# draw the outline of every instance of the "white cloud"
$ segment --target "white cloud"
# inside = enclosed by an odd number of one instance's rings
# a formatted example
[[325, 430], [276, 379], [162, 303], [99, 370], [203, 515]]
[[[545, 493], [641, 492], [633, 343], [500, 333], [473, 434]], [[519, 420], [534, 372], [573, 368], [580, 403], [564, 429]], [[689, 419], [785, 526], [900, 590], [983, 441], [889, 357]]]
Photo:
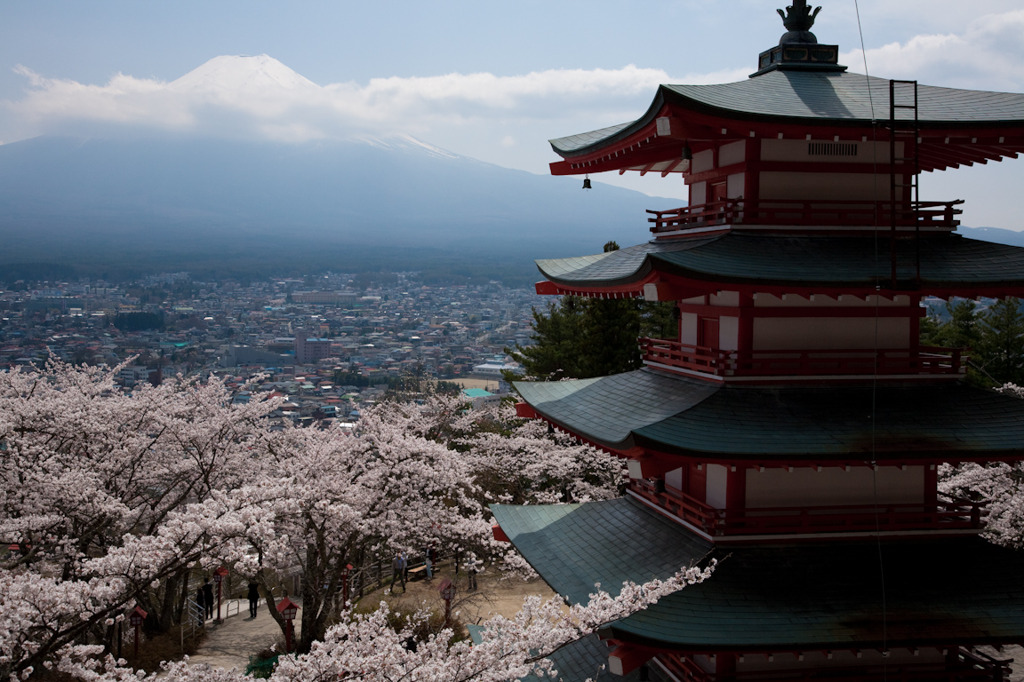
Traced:
[[[895, 42], [867, 51], [868, 67], [872, 74], [883, 77], [912, 78], [927, 84], [969, 88], [1018, 91], [1024, 88], [1024, 42], [1020, 39], [1024, 31], [1024, 10], [1014, 10], [997, 14], [983, 15], [970, 22], [959, 32], [953, 32], [919, 35], [902, 42]], [[863, 71], [863, 56], [859, 49], [843, 55], [845, 61], [853, 70]]]
[[24, 98], [4, 105], [31, 134], [61, 132], [88, 124], [115, 124], [216, 134], [263, 135], [292, 140], [347, 136], [357, 133], [426, 132], [436, 125], [464, 124], [480, 119], [545, 118], [554, 112], [601, 106], [649, 97], [657, 83], [668, 80], [664, 71], [627, 66], [616, 70], [550, 70], [503, 78], [489, 73], [449, 74], [434, 77], [373, 79], [364, 85], [350, 82], [318, 86], [266, 55], [258, 57], [218, 57], [171, 83], [119, 74], [101, 86], [45, 77], [23, 66], [16, 69], [30, 85]]
[[[753, 64], [736, 69], [702, 73], [680, 73], [628, 65], [615, 69], [551, 69], [510, 76], [479, 72], [407, 78], [394, 77], [316, 84], [266, 55], [255, 57], [218, 57], [173, 81], [140, 78], [120, 73], [100, 85], [44, 76], [24, 66], [15, 69], [27, 82], [23, 97], [0, 102], [0, 138], [7, 142], [42, 134], [113, 132], [129, 129], [149, 129], [289, 141], [410, 134], [452, 151], [507, 166], [546, 174], [548, 163], [556, 159], [545, 140], [633, 120], [645, 111], [659, 83], [720, 83], [744, 80]], [[930, 17], [928, 32], [868, 50], [868, 66], [875, 77], [914, 78], [925, 84], [1024, 92], [1024, 11], [999, 0], [1000, 11], [956, 23], [943, 15]], [[685, 189], [676, 177], [663, 180], [606, 174], [596, 180], [666, 195], [685, 197]], [[1020, 228], [1019, 220], [977, 215], [974, 222]], [[840, 56], [853, 72], [863, 71], [862, 53], [855, 51]], [[910, 0], [926, 11], [932, 0]], [[895, 3], [881, 3], [881, 10], [897, 12]], [[956, 5], [965, 17], [975, 10]], [[987, 203], [972, 200], [973, 211]]]

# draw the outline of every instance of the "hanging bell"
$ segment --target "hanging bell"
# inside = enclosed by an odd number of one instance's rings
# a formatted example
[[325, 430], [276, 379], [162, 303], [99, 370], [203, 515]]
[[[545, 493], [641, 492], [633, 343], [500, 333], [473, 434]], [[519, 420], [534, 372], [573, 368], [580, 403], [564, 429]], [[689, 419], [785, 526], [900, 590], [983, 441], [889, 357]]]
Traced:
[[582, 189], [592, 189], [591, 181], [588, 176], [584, 178]]

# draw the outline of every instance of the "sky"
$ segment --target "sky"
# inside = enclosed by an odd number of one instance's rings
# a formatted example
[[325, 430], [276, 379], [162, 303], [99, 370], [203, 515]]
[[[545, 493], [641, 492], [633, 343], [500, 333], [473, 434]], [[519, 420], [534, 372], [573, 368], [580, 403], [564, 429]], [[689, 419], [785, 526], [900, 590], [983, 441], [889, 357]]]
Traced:
[[[105, 136], [157, 131], [302, 142], [310, 140], [406, 134], [451, 151], [503, 166], [545, 175], [556, 159], [546, 140], [631, 121], [644, 113], [660, 83], [721, 83], [742, 80], [755, 70], [758, 53], [775, 45], [785, 29], [775, 9], [785, 7], [783, 0], [647, 0], [643, 3], [602, 0], [517, 0], [501, 3], [484, 0], [332, 0], [151, 0], [8, 0], [0, 4], [0, 145], [46, 134]], [[821, 42], [840, 45], [840, 61], [854, 72], [887, 78], [915, 79], [927, 85], [1024, 92], [1024, 11], [1019, 0], [818, 0], [823, 6], [813, 30]], [[1024, 213], [1008, 201], [1024, 184], [1024, 160], [922, 175], [923, 200], [966, 199], [964, 224], [1024, 230]], [[680, 176], [595, 174], [595, 188], [604, 181], [662, 197], [686, 198]]]

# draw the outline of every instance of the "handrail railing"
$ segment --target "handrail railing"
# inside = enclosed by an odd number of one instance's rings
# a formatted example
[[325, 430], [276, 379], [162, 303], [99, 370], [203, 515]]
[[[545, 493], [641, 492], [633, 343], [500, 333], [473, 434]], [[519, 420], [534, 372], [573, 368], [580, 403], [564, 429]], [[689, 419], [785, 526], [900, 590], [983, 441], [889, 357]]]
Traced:
[[894, 216], [897, 227], [927, 227], [954, 228], [961, 223], [956, 217], [962, 214], [962, 209], [957, 208], [964, 200], [899, 202], [852, 200], [760, 200], [727, 199], [662, 211], [648, 210], [652, 233], [659, 234], [703, 227], [734, 224], [746, 224], [789, 225], [805, 227], [855, 226], [890, 227]]
[[805, 376], [828, 375], [962, 375], [966, 370], [965, 349], [958, 349], [924, 346], [913, 349], [808, 349], [749, 351], [726, 351], [661, 339], [642, 338], [638, 340], [643, 361], [648, 364], [658, 364], [722, 377], [739, 376]]
[[883, 531], [910, 530], [979, 530], [987, 513], [984, 504], [940, 494], [935, 503], [847, 504], [819, 506], [722, 509], [714, 508], [680, 491], [662, 487], [658, 483], [643, 478], [631, 481], [631, 488], [636, 494], [713, 536], [807, 533], [830, 533], [853, 532], [879, 529]]

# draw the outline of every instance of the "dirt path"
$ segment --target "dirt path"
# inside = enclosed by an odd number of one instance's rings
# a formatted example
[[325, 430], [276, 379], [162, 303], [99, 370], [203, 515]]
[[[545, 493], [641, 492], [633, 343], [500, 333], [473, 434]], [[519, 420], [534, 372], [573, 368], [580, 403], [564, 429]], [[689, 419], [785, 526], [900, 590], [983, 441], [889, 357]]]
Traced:
[[[520, 579], [503, 578], [496, 570], [479, 574], [477, 591], [468, 591], [465, 572], [456, 577], [450, 566], [443, 564], [431, 581], [419, 580], [407, 582], [404, 594], [400, 589], [393, 596], [386, 588], [369, 593], [360, 602], [361, 608], [372, 609], [383, 599], [393, 608], [412, 612], [424, 606], [443, 614], [444, 604], [438, 591], [441, 581], [446, 577], [455, 581], [456, 594], [452, 607], [453, 615], [464, 624], [476, 624], [491, 616], [499, 614], [510, 617], [516, 614], [527, 596], [538, 595], [546, 599], [555, 595], [539, 577], [527, 582]], [[265, 603], [256, 619], [247, 619], [247, 605], [241, 604], [242, 614], [229, 617], [220, 625], [208, 625], [208, 634], [196, 654], [190, 657], [189, 664], [206, 664], [220, 668], [245, 670], [250, 655], [283, 641], [280, 630], [266, 611]], [[1007, 682], [1024, 682], [1024, 649], [1018, 646], [1009, 646], [1000, 651], [989, 652], [996, 658], [1015, 658], [1013, 673]]]
[[[431, 581], [419, 580], [407, 582], [405, 593], [389, 594], [386, 588], [372, 592], [360, 601], [361, 608], [373, 609], [382, 600], [388, 602], [392, 609], [414, 611], [424, 606], [443, 614], [444, 603], [437, 589], [445, 577], [453, 580], [456, 586], [456, 595], [452, 605], [453, 615], [464, 624], [475, 624], [494, 614], [511, 616], [518, 612], [524, 597], [535, 594], [548, 598], [555, 595], [540, 578], [527, 582], [522, 580], [502, 578], [496, 570], [479, 574], [477, 591], [468, 591], [465, 572], [456, 577], [450, 566], [443, 563]], [[203, 664], [226, 669], [245, 669], [250, 655], [275, 645], [280, 649], [283, 640], [280, 629], [267, 612], [265, 602], [255, 620], [247, 618], [247, 602], [240, 605], [241, 613], [225, 619], [220, 625], [208, 623], [206, 636], [195, 654], [188, 659], [191, 666]]]
[[474, 591], [467, 590], [467, 578], [465, 572], [456, 577], [450, 566], [443, 564], [430, 582], [423, 579], [407, 582], [406, 592], [402, 594], [401, 587], [393, 596], [386, 588], [372, 593], [363, 598], [360, 605], [365, 608], [372, 608], [382, 600], [387, 601], [392, 608], [413, 611], [424, 605], [443, 613], [444, 603], [438, 591], [442, 580], [447, 577], [455, 583], [456, 594], [452, 604], [453, 615], [465, 624], [476, 624], [494, 615], [514, 616], [520, 609], [524, 598], [531, 595], [538, 595], [545, 599], [556, 595], [539, 577], [529, 581], [502, 577], [495, 569], [477, 575], [478, 590]]
[[[234, 615], [227, 618], [219, 625], [211, 621], [207, 623], [207, 633], [197, 650], [189, 659], [190, 664], [207, 664], [214, 667], [244, 670], [247, 665], [250, 655], [277, 645], [278, 650], [282, 649], [283, 636], [279, 627], [267, 611], [267, 603], [263, 603], [256, 619], [248, 619], [248, 602], [240, 602], [239, 609], [234, 610]], [[300, 625], [296, 623], [296, 629], [298, 634]]]

